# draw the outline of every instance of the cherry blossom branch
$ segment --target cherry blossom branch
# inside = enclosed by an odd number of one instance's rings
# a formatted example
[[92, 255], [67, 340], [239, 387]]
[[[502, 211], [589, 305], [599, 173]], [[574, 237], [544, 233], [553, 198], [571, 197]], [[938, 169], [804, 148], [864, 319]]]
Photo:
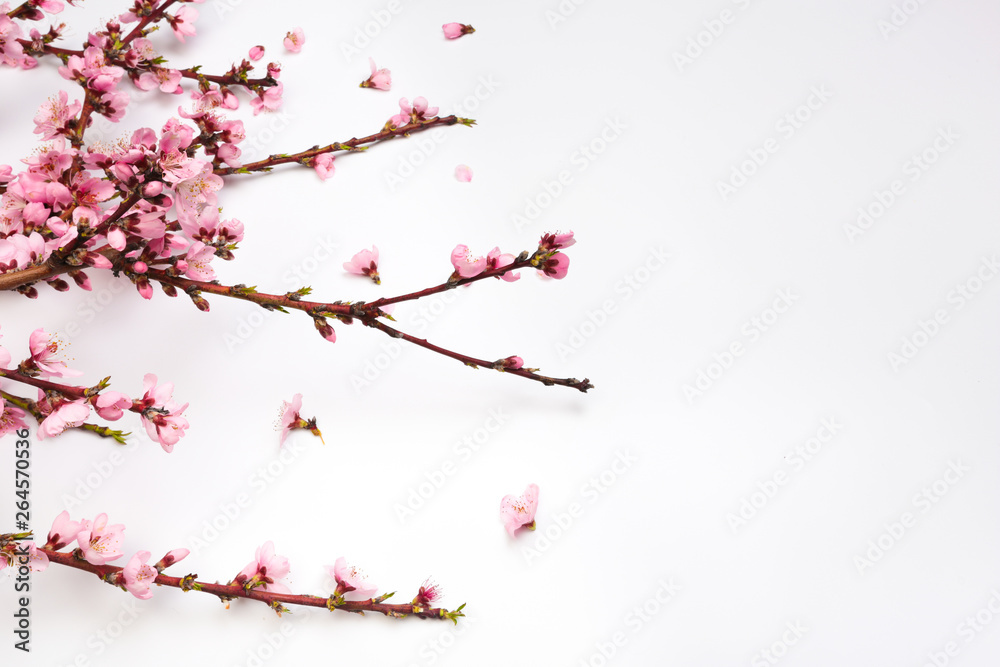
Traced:
[[418, 132], [438, 126], [447, 126], [460, 124], [471, 127], [477, 121], [452, 115], [444, 117], [436, 117], [424, 120], [418, 120], [399, 127], [387, 126], [379, 132], [360, 138], [353, 138], [345, 142], [335, 142], [322, 148], [318, 146], [293, 154], [274, 154], [257, 162], [249, 163], [237, 168], [229, 167], [215, 169], [214, 173], [218, 175], [245, 174], [262, 171], [269, 171], [277, 165], [291, 163], [307, 164], [308, 160], [322, 154], [338, 152], [358, 152], [367, 148], [366, 144], [371, 144], [401, 136], [408, 136], [412, 132]]
[[138, 37], [144, 36], [149, 33], [144, 29], [151, 23], [158, 22], [164, 18], [165, 12], [171, 5], [175, 4], [179, 0], [166, 0], [164, 3], [147, 15], [141, 18], [131, 32], [122, 39], [122, 44], [127, 45], [133, 40]]
[[[58, 551], [73, 538], [56, 532], [59, 526], [73, 525], [66, 515], [57, 519], [46, 545], [41, 548], [30, 541], [31, 532], [0, 534], [0, 556], [5, 566], [21, 556], [32, 564], [33, 569], [43, 570], [52, 563], [91, 573], [106, 583], [125, 589], [144, 599], [151, 596], [150, 584], [215, 595], [228, 606], [229, 601], [242, 598], [262, 602], [279, 614], [290, 611], [285, 605], [296, 605], [356, 613], [373, 612], [396, 618], [411, 616], [428, 619], [450, 620], [457, 625], [458, 619], [464, 616], [464, 604], [453, 610], [431, 606], [432, 602], [440, 596], [439, 590], [425, 583], [410, 604], [393, 604], [384, 602], [396, 593], [390, 593], [364, 600], [346, 600], [343, 595], [361, 585], [355, 578], [343, 579], [337, 573], [338, 584], [337, 591], [329, 597], [299, 595], [268, 590], [264, 581], [274, 582], [263, 572], [268, 568], [259, 567], [252, 577], [246, 568], [228, 585], [197, 580], [196, 573], [178, 577], [163, 574], [162, 570], [188, 555], [186, 550], [171, 551], [154, 567], [143, 566], [149, 569], [144, 573], [137, 567], [131, 577], [127, 567], [93, 563], [93, 551], [107, 552], [106, 542], [109, 535], [119, 534], [124, 526], [106, 526], [106, 514], [85, 525], [76, 524], [76, 529], [83, 528], [81, 540], [86, 546], [69, 552]], [[262, 548], [258, 553], [258, 560], [267, 557], [269, 565], [284, 560], [283, 567], [287, 574], [287, 559], [273, 556], [273, 550], [261, 557]], [[99, 555], [96, 560], [106, 560]]]

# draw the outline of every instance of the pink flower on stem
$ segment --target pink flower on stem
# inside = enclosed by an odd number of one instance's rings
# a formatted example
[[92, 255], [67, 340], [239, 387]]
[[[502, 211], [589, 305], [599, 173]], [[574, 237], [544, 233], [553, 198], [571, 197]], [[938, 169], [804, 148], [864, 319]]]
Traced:
[[77, 536], [77, 540], [84, 559], [94, 565], [103, 565], [122, 556], [120, 548], [124, 526], [119, 524], [109, 526], [107, 514], [102, 513], [92, 522], [84, 520], [82, 529]]
[[55, 550], [59, 550], [75, 541], [78, 535], [84, 526], [83, 522], [72, 521], [68, 512], [64, 510], [55, 519], [49, 531], [45, 548]]
[[275, 554], [273, 542], [269, 541], [256, 549], [255, 560], [244, 567], [233, 581], [242, 586], [246, 591], [257, 590], [278, 593], [291, 593], [287, 587], [277, 581], [286, 577], [290, 571], [289, 563], [287, 558]]
[[351, 600], [368, 600], [377, 592], [378, 587], [370, 583], [364, 573], [354, 566], [349, 565], [344, 557], [339, 557], [333, 566], [325, 566], [329, 574], [336, 581], [337, 585], [334, 595], [346, 598], [349, 594]]
[[455, 22], [443, 24], [442, 28], [446, 39], [456, 39], [464, 35], [474, 33], [475, 29], [471, 25], [467, 25]]
[[455, 168], [455, 176], [458, 181], [463, 182], [471, 182], [472, 178], [472, 172], [471, 168], [463, 164], [459, 165]]
[[46, 554], [38, 549], [34, 541], [24, 541], [18, 542], [10, 541], [0, 552], [0, 571], [9, 566], [17, 569], [26, 564], [31, 572], [43, 572], [49, 565], [49, 560]]
[[249, 59], [254, 62], [258, 61], [264, 56], [265, 50], [263, 46], [258, 45], [251, 48], [249, 52]]
[[380, 277], [378, 271], [379, 252], [376, 246], [373, 245], [371, 251], [367, 250], [361, 250], [352, 257], [351, 261], [343, 264], [344, 269], [350, 273], [368, 276], [376, 285], [380, 284]]
[[484, 272], [487, 266], [487, 258], [483, 257], [472, 257], [469, 248], [465, 245], [459, 243], [452, 252], [451, 256], [451, 260], [457, 274], [462, 278], [468, 278], [476, 276]]
[[173, 30], [175, 35], [181, 42], [185, 42], [186, 36], [193, 36], [197, 33], [194, 24], [200, 13], [195, 9], [187, 5], [180, 8], [176, 14], [172, 16], [168, 15], [165, 18]]
[[8, 433], [27, 428], [26, 424], [24, 420], [25, 412], [21, 409], [7, 402], [0, 398], [0, 438]]
[[420, 587], [416, 596], [412, 601], [413, 606], [426, 609], [432, 606], [433, 602], [441, 598], [442, 594], [440, 587], [436, 584], [432, 583], [428, 578]]
[[386, 91], [390, 90], [391, 84], [391, 71], [385, 68], [377, 69], [374, 59], [370, 57], [369, 60], [371, 74], [369, 78], [362, 82], [359, 87], [366, 88], [374, 88], [380, 90]]
[[545, 275], [557, 279], [563, 279], [567, 274], [570, 261], [568, 256], [563, 253], [556, 253], [542, 260], [539, 266], [539, 271]]
[[83, 398], [72, 402], [65, 402], [43, 420], [39, 426], [37, 433], [40, 440], [50, 437], [54, 437], [71, 428], [75, 428], [83, 424], [90, 415], [90, 407]]
[[547, 233], [542, 236], [539, 243], [539, 249], [544, 251], [553, 250], [570, 247], [575, 244], [574, 233], [571, 231], [567, 233], [554, 233], [556, 234]]
[[45, 376], [60, 377], [76, 377], [82, 375], [82, 372], [68, 368], [65, 362], [56, 358], [64, 344], [56, 336], [48, 334], [42, 329], [37, 329], [29, 336], [29, 348], [31, 356], [27, 363], [39, 371]]
[[[502, 268], [514, 263], [516, 259], [514, 255], [508, 253], [502, 254], [499, 248], [496, 247], [488, 253], [486, 270], [491, 271]], [[514, 271], [510, 271], [496, 277], [507, 282], [512, 282], [516, 281], [520, 278], [520, 274]]]
[[283, 401], [278, 426], [281, 430], [280, 445], [283, 446], [285, 440], [290, 432], [295, 429], [306, 429], [310, 430], [312, 434], [318, 437], [323, 441], [321, 432], [318, 428], [315, 418], [307, 420], [300, 417], [300, 412], [302, 405], [302, 394], [298, 393], [293, 396], [291, 402]]
[[509, 494], [502, 499], [500, 516], [509, 535], [513, 538], [517, 528], [526, 527], [533, 530], [535, 526], [535, 515], [537, 510], [539, 489], [537, 485], [530, 484], [522, 496], [518, 497]]
[[67, 124], [80, 110], [82, 106], [80, 102], [76, 101], [69, 105], [68, 94], [64, 91], [60, 91], [57, 99], [53, 97], [41, 105], [34, 119], [36, 126], [33, 133], [42, 135], [41, 140], [46, 141], [65, 133]]
[[335, 171], [334, 161], [336, 157], [328, 153], [323, 153], [312, 159], [312, 166], [322, 180], [326, 180], [333, 176]]
[[157, 572], [161, 572], [165, 569], [185, 558], [190, 554], [190, 550], [183, 548], [179, 548], [170, 551], [161, 558], [154, 566]]
[[503, 369], [519, 370], [523, 367], [524, 363], [522, 358], [518, 356], [510, 356], [494, 363], [494, 368]]
[[150, 588], [158, 574], [156, 568], [146, 564], [151, 554], [147, 551], [141, 551], [133, 555], [122, 571], [125, 588], [136, 597], [143, 600], [151, 598], [153, 594]]
[[99, 416], [106, 420], [113, 421], [120, 419], [123, 414], [123, 410], [130, 408], [133, 402], [130, 398], [119, 392], [111, 391], [105, 391], [100, 394], [91, 398], [90, 402], [94, 407]]
[[178, 405], [172, 398], [173, 382], [157, 386], [157, 376], [153, 374], [145, 374], [143, 384], [144, 396], [133, 403], [133, 408], [139, 408], [142, 422], [150, 438], [158, 441], [165, 452], [170, 453], [189, 425], [181, 415], [189, 404]]
[[283, 41], [284, 46], [289, 52], [296, 53], [300, 52], [305, 40], [304, 34], [302, 28], [297, 27], [287, 33]]
[[215, 247], [207, 245], [200, 241], [196, 241], [191, 245], [186, 254], [184, 261], [187, 265], [183, 272], [186, 276], [195, 280], [204, 281], [210, 281], [215, 279], [216, 275], [211, 265], [211, 261], [215, 256]]
[[258, 115], [263, 111], [275, 111], [282, 105], [283, 83], [278, 83], [277, 85], [270, 87], [251, 100], [251, 106], [253, 111], [253, 115]]

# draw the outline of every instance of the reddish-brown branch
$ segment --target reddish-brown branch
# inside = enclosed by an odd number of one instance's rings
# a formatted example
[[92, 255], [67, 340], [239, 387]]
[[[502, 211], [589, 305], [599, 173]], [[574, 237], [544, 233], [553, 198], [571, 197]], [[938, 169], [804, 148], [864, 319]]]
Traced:
[[57, 392], [72, 400], [84, 398], [88, 396], [88, 388], [69, 385], [63, 385], [39, 378], [26, 375], [17, 371], [0, 369], [0, 377], [31, 386], [46, 391], [52, 391]]
[[448, 126], [456, 124], [471, 126], [476, 121], [451, 115], [413, 122], [397, 128], [385, 127], [382, 131], [360, 138], [353, 138], [345, 142], [336, 142], [322, 147], [318, 146], [293, 154], [275, 154], [256, 162], [246, 164], [238, 168], [228, 167], [215, 169], [214, 173], [218, 175], [243, 174], [269, 170], [278, 165], [289, 163], [301, 163], [322, 154], [338, 152], [364, 150], [359, 147], [400, 136], [406, 136], [410, 133], [422, 131], [438, 126]]
[[178, 0], [167, 0], [147, 16], [140, 19], [135, 27], [130, 33], [123, 38], [121, 43], [126, 46], [134, 39], [144, 35], [146, 26], [153, 22], [158, 22], [164, 18], [165, 11]]
[[[255, 600], [266, 604], [280, 613], [286, 610], [283, 605], [299, 605], [358, 613], [375, 612], [394, 617], [412, 616], [457, 622], [458, 618], [463, 617], [462, 609], [464, 605], [453, 611], [441, 608], [431, 608], [419, 607], [412, 604], [389, 604], [381, 601], [387, 596], [361, 601], [336, 601], [333, 597], [327, 598], [309, 595], [282, 594], [262, 591], [258, 589], [247, 590], [238, 584], [222, 584], [197, 581], [194, 575], [175, 577], [160, 573], [154, 581], [157, 585], [177, 588], [186, 591], [196, 591], [215, 595], [225, 602], [238, 598]], [[115, 582], [124, 568], [108, 565], [94, 565], [77, 557], [76, 552], [59, 552], [38, 547], [39, 552], [45, 553], [50, 562], [91, 573], [107, 582]]]

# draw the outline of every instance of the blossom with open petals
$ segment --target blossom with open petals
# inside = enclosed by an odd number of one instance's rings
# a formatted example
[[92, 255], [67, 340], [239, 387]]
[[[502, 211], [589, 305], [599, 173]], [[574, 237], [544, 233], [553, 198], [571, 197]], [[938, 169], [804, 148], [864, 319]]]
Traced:
[[458, 244], [452, 252], [451, 256], [451, 260], [457, 274], [462, 278], [468, 278], [473, 277], [482, 273], [486, 270], [487, 264], [487, 258], [483, 257], [473, 257], [469, 248], [463, 244]]
[[510, 494], [504, 497], [501, 504], [500, 516], [509, 535], [513, 537], [516, 530], [524, 526], [534, 530], [535, 522], [535, 515], [537, 510], [539, 487], [535, 484], [530, 484], [522, 496], [516, 497]]
[[391, 87], [391, 70], [384, 68], [378, 69], [373, 58], [369, 57], [369, 61], [371, 74], [368, 78], [360, 84], [360, 87], [367, 88], [374, 88], [379, 90], [388, 91]]
[[283, 41], [284, 46], [289, 52], [296, 53], [300, 52], [305, 40], [304, 33], [301, 27], [297, 27], [287, 33]]
[[120, 558], [123, 554], [120, 550], [124, 525], [120, 524], [108, 525], [108, 514], [102, 513], [97, 516], [93, 522], [84, 521], [82, 529], [77, 536], [77, 540], [84, 559], [94, 565], [103, 565], [112, 560]]
[[350, 261], [343, 264], [344, 269], [350, 273], [368, 276], [376, 284], [380, 284], [380, 277], [378, 271], [379, 252], [376, 246], [373, 245], [370, 251], [364, 249], [355, 254]]
[[291, 570], [287, 557], [276, 555], [272, 541], [268, 541], [256, 549], [255, 559], [242, 569], [233, 582], [239, 584], [247, 591], [256, 590], [278, 593], [290, 593], [290, 589], [277, 581], [286, 577]]
[[150, 599], [153, 594], [150, 587], [155, 580], [158, 573], [155, 568], [146, 564], [151, 554], [147, 551], [138, 551], [127, 563], [122, 571], [125, 588], [139, 599]]
[[337, 584], [335, 595], [342, 596], [346, 599], [357, 600], [363, 600], [370, 599], [378, 590], [377, 586], [369, 582], [365, 574], [354, 566], [348, 564], [344, 557], [339, 557], [333, 566], [325, 566], [330, 576], [334, 578]]

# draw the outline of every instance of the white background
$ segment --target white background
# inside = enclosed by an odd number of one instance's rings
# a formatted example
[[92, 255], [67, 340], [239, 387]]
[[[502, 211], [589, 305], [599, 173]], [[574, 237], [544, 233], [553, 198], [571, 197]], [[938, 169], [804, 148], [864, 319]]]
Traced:
[[[84, 433], [32, 444], [33, 526], [41, 536], [64, 507], [78, 520], [104, 512], [126, 528], [125, 552], [190, 547], [196, 552], [169, 572], [228, 582], [266, 539], [291, 560], [294, 592], [330, 594], [323, 566], [344, 555], [405, 603], [429, 574], [446, 590], [445, 606], [469, 605], [460, 625], [301, 611], [280, 619], [263, 605], [238, 600], [227, 612], [213, 597], [162, 589], [144, 603], [85, 574], [54, 567], [33, 578], [31, 656], [15, 652], [9, 629], [0, 655], [24, 665], [149, 664], [287, 665], [318, 661], [387, 665], [854, 665], [995, 664], [1000, 645], [1000, 599], [997, 424], [1000, 283], [989, 266], [1000, 250], [997, 216], [1000, 7], [985, 1], [904, 3], [864, 2], [561, 3], [420, 1], [343, 3], [209, 0], [186, 46], [164, 32], [153, 38], [171, 64], [221, 71], [257, 43], [283, 63], [284, 112], [252, 119], [247, 101], [239, 111], [260, 156], [373, 133], [396, 111], [398, 96], [420, 96], [479, 123], [392, 142], [336, 162], [337, 174], [325, 183], [302, 167], [231, 180], [219, 195], [225, 214], [245, 221], [248, 233], [235, 262], [218, 266], [219, 279], [281, 293], [309, 283], [318, 299], [368, 299], [420, 289], [447, 278], [451, 248], [533, 250], [541, 231], [574, 230], [568, 278], [484, 284], [395, 312], [401, 328], [466, 353], [490, 359], [517, 354], [546, 374], [591, 378], [597, 388], [587, 395], [464, 366], [360, 327], [337, 325], [337, 344], [324, 342], [301, 313], [260, 319], [254, 306], [211, 297], [210, 315], [158, 292], [150, 303], [94, 274], [95, 292], [0, 297], [3, 343], [18, 360], [37, 326], [71, 338], [70, 356], [88, 384], [112, 374], [112, 388], [138, 396], [144, 372], [174, 382], [192, 429], [168, 456], [127, 416], [119, 425], [138, 434], [126, 449]], [[31, 119], [42, 100], [62, 89], [78, 95], [48, 61], [37, 72], [1, 71], [3, 163], [15, 163], [34, 148]], [[498, 518], [499, 500], [532, 482], [541, 486], [537, 531], [508, 539]], [[273, 426], [281, 401], [301, 392], [327, 443], [298, 431], [281, 461]], [[138, 94], [122, 126], [93, 130], [109, 140], [147, 124], [157, 129], [184, 99]], [[343, 273], [341, 263], [372, 243], [382, 250], [382, 287]], [[92, 0], [61, 15], [77, 34], [124, 9], [124, 3]], [[392, 92], [362, 90], [369, 55], [393, 73]], [[499, 412], [505, 423], [471, 456], [459, 444]], [[284, 54], [280, 38], [295, 25], [307, 32], [302, 54]], [[449, 43], [439, 27], [451, 20], [474, 24], [477, 33]], [[826, 419], [839, 425], [827, 443], [810, 442]], [[456, 471], [438, 488], [423, 486], [450, 462]], [[452, 177], [461, 162], [476, 173], [469, 185]], [[375, 35], [355, 53], [345, 53], [366, 27]], [[427, 497], [411, 516], [398, 514], [422, 490]], [[851, 234], [861, 207], [878, 215]], [[1, 466], [13, 480], [13, 438]], [[3, 628], [11, 625], [12, 596], [4, 594]], [[769, 310], [783, 292], [792, 306]]]

